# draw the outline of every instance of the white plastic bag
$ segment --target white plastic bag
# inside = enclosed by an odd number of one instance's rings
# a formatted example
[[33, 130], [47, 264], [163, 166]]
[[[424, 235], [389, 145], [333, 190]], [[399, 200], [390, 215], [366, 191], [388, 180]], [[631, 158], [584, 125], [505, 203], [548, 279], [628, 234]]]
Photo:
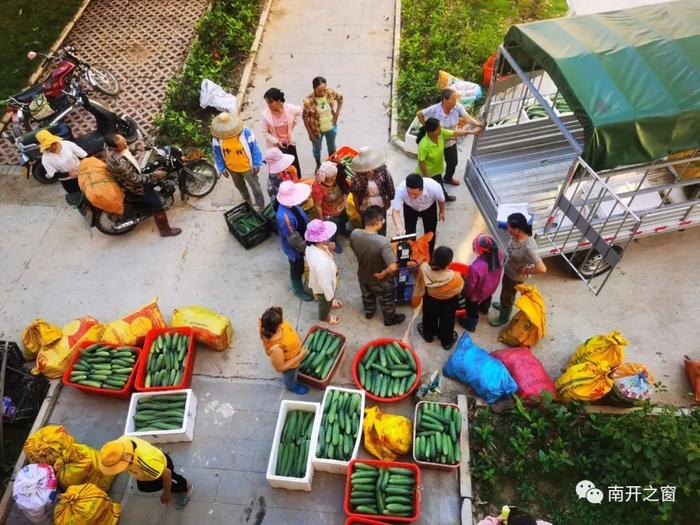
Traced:
[[20, 470], [13, 484], [13, 500], [17, 506], [27, 518], [31, 522], [38, 525], [51, 525], [53, 521], [53, 509], [57, 499], [57, 481], [52, 467], [45, 464], [28, 464]]
[[201, 108], [212, 107], [222, 112], [237, 113], [237, 100], [235, 96], [226, 92], [221, 86], [208, 79], [203, 79], [201, 84], [200, 93], [200, 104]]

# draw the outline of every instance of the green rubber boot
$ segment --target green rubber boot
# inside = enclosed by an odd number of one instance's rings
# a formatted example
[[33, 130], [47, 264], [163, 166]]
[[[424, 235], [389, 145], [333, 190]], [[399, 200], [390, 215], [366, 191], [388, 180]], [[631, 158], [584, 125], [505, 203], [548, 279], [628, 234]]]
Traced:
[[309, 302], [313, 301], [313, 297], [308, 293], [304, 289], [303, 284], [301, 279], [292, 279], [291, 282], [294, 295], [302, 300], [302, 301]]
[[509, 307], [510, 308], [501, 308], [499, 316], [489, 321], [489, 324], [494, 327], [501, 326], [505, 324], [509, 321], [513, 308]]

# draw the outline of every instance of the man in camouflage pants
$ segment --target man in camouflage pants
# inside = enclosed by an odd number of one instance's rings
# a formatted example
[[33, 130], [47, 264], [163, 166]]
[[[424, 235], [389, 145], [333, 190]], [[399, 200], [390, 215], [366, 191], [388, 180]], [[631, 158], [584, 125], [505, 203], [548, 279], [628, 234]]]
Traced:
[[364, 228], [353, 230], [350, 240], [350, 245], [358, 260], [358, 278], [361, 290], [365, 317], [370, 320], [376, 312], [376, 306], [377, 300], [383, 314], [385, 326], [400, 324], [405, 320], [405, 314], [395, 314], [394, 289], [394, 281], [391, 276], [397, 269], [396, 259], [388, 239], [378, 233], [384, 225], [385, 219], [383, 209], [377, 206], [371, 206], [363, 212]]

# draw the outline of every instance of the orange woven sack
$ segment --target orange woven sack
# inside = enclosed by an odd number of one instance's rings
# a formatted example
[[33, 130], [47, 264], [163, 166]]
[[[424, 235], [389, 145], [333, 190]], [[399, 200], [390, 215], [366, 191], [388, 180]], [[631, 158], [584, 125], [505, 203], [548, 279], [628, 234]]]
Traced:
[[74, 438], [66, 431], [64, 426], [60, 425], [48, 425], [39, 429], [35, 433], [28, 437], [24, 444], [23, 449], [30, 463], [41, 463], [53, 465], [58, 458], [66, 451], [74, 446]]
[[120, 346], [135, 346], [143, 343], [146, 335], [152, 328], [158, 328], [165, 327], [166, 323], [160, 310], [157, 303], [158, 298], [156, 297], [149, 303], [137, 310], [107, 325], [101, 337], [101, 342], [109, 343]]
[[122, 505], [113, 503], [111, 499], [102, 489], [91, 483], [70, 486], [61, 496], [54, 511], [54, 525], [117, 525]]
[[103, 474], [99, 468], [98, 461], [98, 451], [88, 445], [82, 444], [76, 444], [72, 447], [64, 451], [56, 461], [53, 466], [55, 474], [61, 489], [64, 490], [73, 485], [77, 485], [85, 483], [92, 483], [101, 489], [107, 491], [111, 486], [114, 476], [110, 476]]
[[81, 190], [92, 205], [107, 212], [119, 215], [123, 214], [124, 210], [124, 193], [118, 184], [112, 177], [106, 164], [102, 161], [94, 157], [88, 157], [80, 161], [78, 175], [78, 183]]
[[695, 396], [696, 401], [700, 402], [700, 361], [695, 361], [691, 360], [688, 356], [684, 356], [684, 364], [685, 370], [687, 377]]

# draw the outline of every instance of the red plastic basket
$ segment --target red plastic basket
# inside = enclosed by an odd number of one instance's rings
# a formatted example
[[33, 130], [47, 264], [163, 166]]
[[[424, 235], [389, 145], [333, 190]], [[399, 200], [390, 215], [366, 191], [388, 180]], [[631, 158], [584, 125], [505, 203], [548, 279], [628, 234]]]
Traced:
[[[93, 342], [85, 342], [80, 344], [79, 350], [75, 352], [71, 358], [69, 365], [65, 371], [62, 380], [64, 385], [73, 387], [87, 394], [92, 394], [107, 397], [128, 399], [131, 395], [136, 377], [140, 368], [144, 353], [141, 348], [133, 347], [137, 354], [133, 369], [124, 387], [120, 390], [116, 390], [97, 388], [84, 385], [70, 381], [70, 377], [73, 370], [73, 367], [80, 357], [82, 350], [93, 345]], [[115, 348], [119, 346], [100, 342], [101, 346]]]
[[340, 162], [343, 158], [347, 156], [356, 157], [360, 153], [356, 150], [348, 146], [341, 146], [336, 152], [329, 156], [327, 160], [334, 162]]
[[304, 340], [304, 345], [311, 334], [321, 329], [326, 331], [342, 339], [342, 344], [335, 361], [330, 370], [327, 377], [322, 380], [317, 379], [299, 372], [298, 377], [299, 381], [323, 390], [328, 386], [334, 375], [337, 371], [345, 356], [347, 343], [344, 335], [321, 326], [316, 325], [310, 328]]
[[[367, 397], [378, 402], [388, 403], [400, 401], [410, 396], [420, 383], [420, 379], [422, 374], [422, 368], [420, 360], [415, 350], [401, 340], [388, 338], [381, 338], [369, 342], [359, 349], [353, 358], [352, 369], [353, 380], [357, 387], [365, 391]], [[359, 379], [358, 369], [359, 363], [370, 347], [380, 345], [388, 344], [395, 341], [403, 348], [411, 353], [416, 363], [416, 379], [413, 385], [403, 394], [398, 396], [387, 398], [383, 398], [375, 395], [365, 389], [362, 385]]]
[[[415, 450], [416, 434], [417, 434], [416, 421], [419, 408], [422, 404], [426, 403], [424, 400], [416, 404], [414, 411], [413, 427], [412, 457], [415, 462], [423, 467], [429, 468], [437, 470], [450, 471], [459, 468], [461, 462], [451, 465], [433, 462], [424, 461], [417, 459]], [[435, 402], [435, 404], [442, 406], [450, 406], [456, 408], [461, 413], [459, 406], [453, 403]], [[460, 444], [462, 440], [461, 429], [458, 428]]]
[[[135, 390], [139, 392], [154, 392], [185, 389], [190, 388], [194, 366], [196, 350], [196, 342], [194, 336], [194, 330], [190, 327], [165, 327], [151, 329], [147, 334], [144, 344], [141, 361], [141, 365], [138, 370], [135, 383]], [[156, 340], [159, 335], [168, 333], [179, 333], [189, 336], [189, 342], [186, 354], [184, 372], [180, 384], [171, 386], [146, 387], [145, 383], [146, 369], [152, 343]]]
[[377, 521], [369, 519], [358, 517], [351, 517], [346, 520], [345, 525], [354, 525], [358, 524], [369, 525], [386, 525], [386, 522]]
[[[469, 269], [469, 265], [462, 263], [454, 262], [449, 264], [448, 268], [452, 270], [456, 271], [460, 273], [465, 280], [468, 274]], [[455, 317], [464, 317], [468, 314], [465, 309], [457, 309], [455, 312]]]
[[[421, 496], [419, 488], [420, 484], [420, 468], [416, 465], [412, 463], [394, 462], [375, 460], [361, 460], [355, 459], [350, 462], [347, 470], [346, 479], [346, 485], [344, 499], [344, 509], [350, 520], [355, 519], [366, 519], [375, 520], [381, 523], [392, 522], [402, 522], [406, 523], [413, 522], [419, 519], [420, 515], [420, 510]], [[415, 476], [415, 485], [414, 502], [415, 512], [413, 516], [409, 517], [396, 517], [398, 516], [364, 514], [352, 512], [350, 504], [351, 484], [351, 476], [355, 471], [354, 466], [357, 462], [383, 468], [394, 467], [406, 468], [412, 470]], [[371, 521], [359, 523], [374, 523]]]

